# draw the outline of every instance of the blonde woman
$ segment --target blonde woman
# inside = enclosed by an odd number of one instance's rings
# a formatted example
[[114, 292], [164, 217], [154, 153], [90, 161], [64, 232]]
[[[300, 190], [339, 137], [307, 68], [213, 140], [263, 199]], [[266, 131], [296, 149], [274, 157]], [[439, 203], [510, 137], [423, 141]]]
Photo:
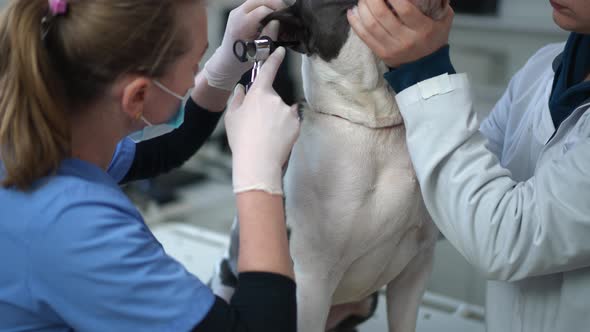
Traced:
[[[225, 119], [234, 159], [234, 185], [241, 225], [240, 284], [231, 304], [225, 303], [163, 251], [128, 198], [119, 190], [118, 181], [160, 173], [194, 152], [215, 127], [237, 81], [249, 68], [235, 59], [231, 48], [235, 39], [253, 39], [259, 34], [260, 19], [284, 6], [281, 0], [249, 0], [231, 13], [223, 43], [197, 76], [200, 61], [207, 47], [206, 12], [203, 0], [11, 0], [0, 18], [0, 243], [0, 259], [5, 263], [0, 272], [0, 331], [296, 331], [295, 286], [287, 242], [282, 201], [281, 169], [298, 134], [299, 124], [295, 108], [285, 105], [270, 87], [285, 51], [280, 49], [273, 53], [247, 97], [238, 87]], [[155, 137], [160, 143], [158, 152], [169, 150], [175, 161], [148, 151]]]

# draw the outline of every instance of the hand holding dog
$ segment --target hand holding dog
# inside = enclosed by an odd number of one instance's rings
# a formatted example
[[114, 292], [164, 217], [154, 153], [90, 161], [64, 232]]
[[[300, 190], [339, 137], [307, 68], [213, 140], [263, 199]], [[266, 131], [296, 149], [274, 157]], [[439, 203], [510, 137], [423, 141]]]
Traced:
[[[408, 0], [360, 0], [358, 6], [348, 11], [348, 19], [353, 29], [362, 40], [391, 68], [396, 68], [404, 64], [416, 61], [435, 52], [447, 44], [454, 15], [453, 11], [448, 2], [444, 0], [437, 12], [430, 11], [431, 18], [422, 12], [418, 7], [425, 9], [429, 7], [428, 3], [435, 1], [441, 2], [441, 0], [411, 0], [417, 3], [415, 4]], [[440, 17], [437, 21], [431, 17]]]

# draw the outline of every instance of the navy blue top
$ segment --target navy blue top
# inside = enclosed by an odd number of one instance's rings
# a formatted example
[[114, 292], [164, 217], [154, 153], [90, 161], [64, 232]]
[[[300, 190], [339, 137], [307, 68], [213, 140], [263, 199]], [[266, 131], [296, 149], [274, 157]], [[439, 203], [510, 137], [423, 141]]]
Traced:
[[587, 76], [590, 72], [590, 36], [576, 33], [571, 33], [561, 58], [561, 62], [556, 71], [555, 76], [552, 93], [550, 98], [549, 105], [553, 121], [556, 129], [578, 107], [590, 97], [590, 82], [584, 82]]
[[437, 51], [429, 55], [414, 62], [402, 65], [398, 68], [394, 68], [384, 75], [385, 78], [396, 93], [399, 93], [408, 88], [420, 82], [446, 73], [451, 74], [455, 74], [456, 72], [451, 62], [449, 52], [449, 45], [446, 45]]

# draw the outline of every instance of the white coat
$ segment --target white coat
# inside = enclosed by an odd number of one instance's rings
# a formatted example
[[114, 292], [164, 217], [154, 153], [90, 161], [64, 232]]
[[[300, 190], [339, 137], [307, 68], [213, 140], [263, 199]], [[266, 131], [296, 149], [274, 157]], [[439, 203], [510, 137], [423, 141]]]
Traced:
[[586, 112], [590, 103], [581, 104], [572, 115], [564, 121], [553, 138], [555, 130], [548, 107], [554, 74], [551, 62], [564, 50], [564, 44], [547, 46], [538, 52], [512, 80], [505, 94], [488, 117], [474, 111], [468, 78], [465, 74], [439, 76], [410, 87], [396, 97], [407, 128], [408, 147], [428, 210], [441, 231], [466, 259], [481, 270], [489, 280], [487, 295], [487, 328], [489, 332], [567, 332], [590, 331], [590, 112]]

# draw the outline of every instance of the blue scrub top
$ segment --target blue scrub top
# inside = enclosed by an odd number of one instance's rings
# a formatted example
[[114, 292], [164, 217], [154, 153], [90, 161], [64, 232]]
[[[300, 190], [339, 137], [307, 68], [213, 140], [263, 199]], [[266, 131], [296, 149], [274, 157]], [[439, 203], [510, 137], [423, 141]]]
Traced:
[[214, 296], [210, 289], [188, 272], [180, 263], [169, 257], [147, 227], [138, 211], [117, 184], [129, 169], [134, 155], [134, 144], [126, 138], [118, 147], [108, 173], [92, 164], [76, 159], [64, 160], [56, 175], [38, 181], [29, 193], [0, 187], [0, 331], [189, 331], [203, 319], [214, 303]]

